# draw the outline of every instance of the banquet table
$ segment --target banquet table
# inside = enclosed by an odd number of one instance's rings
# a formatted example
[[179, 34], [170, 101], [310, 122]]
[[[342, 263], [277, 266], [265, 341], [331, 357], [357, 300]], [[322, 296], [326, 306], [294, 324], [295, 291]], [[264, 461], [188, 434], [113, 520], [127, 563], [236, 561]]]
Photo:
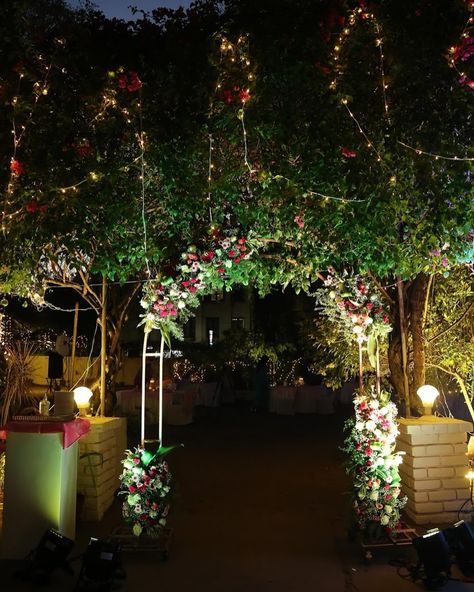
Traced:
[[335, 396], [334, 392], [322, 385], [286, 386], [280, 386], [278, 385], [270, 389], [269, 408], [269, 412], [284, 415], [293, 415], [296, 413], [307, 413], [330, 414], [334, 413]]
[[[193, 391], [183, 390], [163, 389], [163, 421], [177, 425], [183, 425], [192, 421], [194, 404], [195, 404], [195, 394]], [[116, 395], [118, 411], [126, 415], [135, 415], [139, 413], [141, 408], [141, 390], [136, 388], [117, 391]], [[145, 397], [145, 408], [152, 423], [157, 423], [159, 419], [159, 390], [147, 390]]]

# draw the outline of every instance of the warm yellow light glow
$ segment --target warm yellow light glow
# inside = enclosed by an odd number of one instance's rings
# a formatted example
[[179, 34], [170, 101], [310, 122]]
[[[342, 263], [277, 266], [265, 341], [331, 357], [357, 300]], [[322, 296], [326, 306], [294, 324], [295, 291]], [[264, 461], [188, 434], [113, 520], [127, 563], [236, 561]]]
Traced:
[[474, 480], [474, 472], [473, 470], [470, 470], [466, 473], [465, 477], [471, 481]]
[[89, 407], [89, 401], [93, 393], [88, 387], [82, 386], [74, 389], [74, 399], [77, 406], [81, 415], [86, 415], [87, 411]]
[[417, 393], [421, 400], [423, 404], [425, 412], [425, 415], [432, 415], [432, 407], [436, 398], [439, 396], [439, 392], [434, 386], [430, 385], [424, 385], [418, 388]]

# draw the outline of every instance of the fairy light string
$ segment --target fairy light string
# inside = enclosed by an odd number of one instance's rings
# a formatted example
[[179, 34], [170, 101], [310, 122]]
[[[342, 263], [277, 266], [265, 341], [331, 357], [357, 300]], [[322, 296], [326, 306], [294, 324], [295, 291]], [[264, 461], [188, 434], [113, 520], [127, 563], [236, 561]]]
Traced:
[[[44, 68], [42, 78], [34, 83], [32, 87], [33, 101], [23, 124], [18, 126], [17, 119], [17, 114], [19, 105], [22, 82], [25, 76], [24, 72], [20, 71], [18, 74], [18, 80], [16, 92], [12, 98], [11, 102], [12, 112], [12, 127], [11, 131], [12, 139], [12, 154], [10, 160], [10, 170], [3, 202], [2, 215], [2, 232], [4, 236], [7, 231], [7, 221], [18, 215], [22, 211], [22, 207], [10, 212], [9, 212], [15, 187], [19, 178], [23, 172], [23, 166], [17, 159], [18, 155], [18, 151], [25, 137], [27, 130], [31, 123], [39, 101], [43, 97], [48, 95], [49, 89], [48, 83], [50, 76], [56, 57], [56, 51], [65, 46], [65, 40], [61, 38], [55, 38], [55, 44], [56, 50], [53, 54], [49, 63], [43, 66], [44, 60], [42, 54], [37, 54], [37, 60]], [[66, 73], [66, 69], [62, 68], [61, 73]]]
[[[341, 31], [333, 48], [330, 58], [333, 66], [334, 75], [329, 85], [330, 90], [339, 92], [341, 80], [347, 69], [341, 58], [343, 51], [355, 29], [357, 24], [361, 22], [372, 22], [375, 38], [375, 45], [378, 49], [379, 55], [380, 86], [382, 95], [384, 112], [388, 124], [391, 125], [390, 111], [387, 93], [388, 85], [386, 77], [385, 60], [383, 45], [383, 33], [382, 28], [374, 14], [361, 7], [357, 7], [349, 12], [347, 19], [347, 23]], [[454, 68], [459, 76], [459, 83], [474, 90], [474, 83], [464, 71], [459, 70], [457, 63], [462, 59], [464, 50], [466, 57], [471, 57], [471, 44], [474, 48], [474, 39], [473, 35], [474, 21], [473, 13], [474, 4], [472, 0], [466, 1], [469, 12], [469, 16], [461, 34], [461, 40], [460, 45], [449, 48], [449, 65]], [[416, 147], [397, 139], [399, 145], [414, 152], [417, 156], [427, 156], [436, 160], [459, 161], [473, 162], [473, 157], [445, 155], [432, 151]], [[377, 162], [384, 164], [382, 153], [375, 147], [374, 143], [353, 112], [349, 107], [347, 98], [341, 95], [341, 102], [349, 115], [364, 138], [367, 146], [375, 153]], [[394, 174], [389, 181], [393, 184]]]

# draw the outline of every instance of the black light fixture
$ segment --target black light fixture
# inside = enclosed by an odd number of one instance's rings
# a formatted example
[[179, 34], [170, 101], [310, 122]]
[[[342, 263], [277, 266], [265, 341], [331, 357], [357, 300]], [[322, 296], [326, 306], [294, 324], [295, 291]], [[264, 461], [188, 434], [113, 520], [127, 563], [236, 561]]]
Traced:
[[102, 589], [108, 589], [113, 585], [115, 580], [125, 578], [125, 573], [122, 567], [120, 554], [121, 552], [121, 546], [117, 541], [109, 540], [102, 540], [91, 537], [84, 556], [76, 588], [77, 591], [88, 590], [96, 590], [98, 586]]
[[55, 569], [60, 568], [72, 575], [73, 571], [68, 562], [67, 558], [74, 546], [74, 542], [57, 531], [53, 529], [49, 529], [43, 535], [36, 549], [31, 552], [26, 558], [24, 567], [15, 574], [20, 578], [30, 580], [37, 584], [43, 584], [47, 583], [49, 576]]
[[418, 554], [419, 562], [417, 570], [427, 589], [431, 590], [435, 590], [443, 586], [449, 580], [451, 565], [451, 557], [450, 548], [444, 532], [438, 529], [434, 529], [421, 536], [412, 540], [413, 544]]
[[471, 524], [461, 520], [445, 531], [446, 537], [455, 556], [460, 569], [465, 576], [470, 576], [474, 575], [474, 529]]

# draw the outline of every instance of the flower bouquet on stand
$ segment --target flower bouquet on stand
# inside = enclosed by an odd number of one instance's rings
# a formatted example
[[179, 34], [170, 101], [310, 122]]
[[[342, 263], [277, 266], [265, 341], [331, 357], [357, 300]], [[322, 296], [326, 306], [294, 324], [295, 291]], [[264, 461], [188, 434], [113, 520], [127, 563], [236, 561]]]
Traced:
[[123, 495], [122, 514], [127, 527], [115, 530], [115, 536], [119, 538], [124, 548], [135, 549], [151, 548], [160, 550], [164, 558], [167, 557], [171, 533], [171, 529], [167, 528], [167, 519], [170, 509], [170, 504], [172, 476], [165, 458], [176, 446], [161, 447], [154, 453], [140, 447], [125, 452], [125, 457], [122, 463], [124, 468], [120, 477], [121, 487], [118, 495]]
[[377, 540], [400, 528], [400, 512], [407, 500], [400, 497], [400, 488], [401, 480], [398, 468], [402, 461], [401, 453], [395, 451], [396, 439], [398, 432], [396, 420], [397, 414], [396, 406], [389, 400], [389, 393], [382, 391], [379, 397], [374, 390], [360, 393], [354, 398], [355, 416], [346, 422], [346, 429], [349, 433], [345, 440], [343, 450], [348, 454], [347, 472], [353, 478], [353, 504], [355, 512], [355, 526], [367, 540]]

